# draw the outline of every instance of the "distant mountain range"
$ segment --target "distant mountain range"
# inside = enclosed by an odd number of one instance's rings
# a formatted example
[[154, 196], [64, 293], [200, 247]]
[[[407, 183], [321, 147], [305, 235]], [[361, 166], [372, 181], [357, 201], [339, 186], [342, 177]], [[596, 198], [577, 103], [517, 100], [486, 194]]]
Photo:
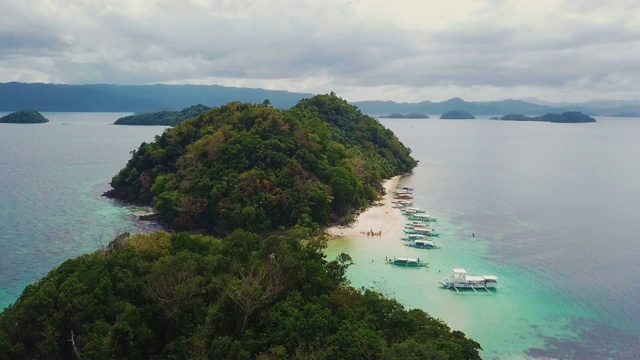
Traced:
[[232, 101], [238, 101], [260, 103], [268, 98], [274, 107], [283, 108], [288, 108], [294, 105], [302, 98], [310, 98], [316, 94], [297, 93], [260, 89], [227, 87], [216, 85], [112, 85], [104, 84], [82, 85], [73, 85], [12, 82], [8, 83], [0, 83], [0, 111], [14, 111], [28, 109], [42, 111], [61, 112], [65, 111], [108, 112], [154, 112], [166, 110], [174, 111], [200, 104], [212, 107], [222, 105]]
[[[279, 108], [289, 108], [302, 99], [311, 97], [316, 94], [248, 88], [227, 87], [218, 85], [120, 85], [101, 84], [76, 85], [10, 82], [0, 84], [0, 111], [37, 110], [35, 111], [138, 112], [177, 111], [198, 104], [214, 107], [233, 101], [260, 103], [268, 99], [273, 106]], [[349, 102], [368, 115], [404, 114], [417, 113], [439, 115], [451, 110], [463, 110], [475, 115], [496, 115], [513, 114], [540, 115], [548, 113], [561, 113], [569, 111], [579, 111], [591, 116], [640, 116], [640, 101], [595, 100], [579, 103], [552, 103], [535, 99], [482, 102], [469, 102], [459, 98], [454, 98], [441, 102], [427, 101], [412, 103], [373, 100], [369, 101]]]

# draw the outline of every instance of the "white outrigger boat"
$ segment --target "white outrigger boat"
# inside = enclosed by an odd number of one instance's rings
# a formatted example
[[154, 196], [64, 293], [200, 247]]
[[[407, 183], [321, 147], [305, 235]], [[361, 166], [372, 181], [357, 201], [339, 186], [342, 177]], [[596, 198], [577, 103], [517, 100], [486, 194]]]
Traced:
[[408, 207], [403, 208], [403, 210], [402, 212], [406, 214], [414, 214], [425, 213], [426, 211], [422, 209], [421, 208], [408, 206]]
[[485, 275], [475, 276], [467, 275], [465, 269], [458, 268], [460, 269], [453, 269], [453, 273], [448, 277], [439, 281], [442, 286], [446, 288], [452, 288], [459, 292], [459, 289], [466, 289], [471, 288], [475, 293], [477, 289], [484, 289], [489, 292], [492, 292], [488, 289], [497, 286], [497, 277], [493, 275]]
[[435, 231], [435, 230], [431, 228], [421, 227], [409, 227], [411, 228], [406, 228], [402, 231], [406, 234], [420, 234], [428, 236], [438, 236], [441, 234], [436, 232]]
[[421, 267], [426, 266], [426, 263], [422, 262], [419, 258], [398, 258], [394, 257], [391, 259], [392, 258], [387, 259], [387, 262], [394, 265], [408, 267]]
[[401, 240], [406, 241], [410, 241], [426, 239], [426, 235], [420, 234], [406, 234], [406, 236], [402, 237], [401, 236]]
[[436, 217], [432, 217], [431, 215], [423, 213], [418, 213], [404, 212], [404, 213], [408, 218], [410, 220], [420, 221], [427, 222], [436, 221], [437, 219]]
[[416, 248], [421, 249], [434, 249], [437, 247], [436, 243], [430, 240], [424, 239], [418, 239], [416, 240], [415, 240], [405, 244], [407, 246]]

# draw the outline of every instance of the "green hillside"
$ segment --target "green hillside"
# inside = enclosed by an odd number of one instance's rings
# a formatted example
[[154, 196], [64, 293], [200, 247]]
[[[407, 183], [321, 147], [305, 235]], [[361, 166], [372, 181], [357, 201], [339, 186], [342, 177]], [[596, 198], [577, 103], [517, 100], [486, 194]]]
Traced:
[[416, 165], [408, 149], [400, 143], [391, 131], [383, 127], [377, 120], [363, 114], [350, 104], [334, 95], [319, 95], [302, 101], [288, 110], [275, 109], [266, 101], [260, 104], [234, 102], [211, 110], [199, 117], [181, 122], [177, 127], [167, 130], [152, 143], [143, 143], [125, 167], [111, 181], [113, 189], [106, 195], [124, 200], [153, 205], [166, 224], [179, 229], [199, 229], [223, 234], [238, 228], [259, 232], [288, 228], [295, 225], [314, 227], [326, 225], [336, 221], [349, 222], [357, 210], [368, 206], [382, 195], [382, 180], [409, 171]]
[[161, 232], [148, 235], [120, 236], [100, 251], [64, 262], [38, 282], [27, 287], [19, 299], [0, 314], [0, 359], [260, 359], [265, 360], [310, 359], [479, 359], [479, 344], [420, 310], [406, 310], [397, 302], [369, 290], [357, 290], [345, 284], [345, 271], [352, 262], [348, 255], [343, 254], [333, 261], [325, 261], [322, 252], [324, 240], [298, 229], [280, 237], [274, 235], [265, 239], [240, 230], [223, 239], [183, 233], [171, 235]]

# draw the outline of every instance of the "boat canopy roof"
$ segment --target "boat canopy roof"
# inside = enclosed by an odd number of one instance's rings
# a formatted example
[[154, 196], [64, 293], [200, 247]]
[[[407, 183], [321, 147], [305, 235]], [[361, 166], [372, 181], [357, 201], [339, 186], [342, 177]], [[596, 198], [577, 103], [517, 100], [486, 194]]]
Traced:
[[497, 276], [491, 275], [483, 275], [482, 277], [487, 280], [493, 280], [497, 281]]
[[456, 273], [461, 273], [466, 274], [466, 270], [461, 268], [457, 268], [459, 269], [453, 269], [453, 272]]
[[485, 277], [481, 276], [473, 276], [467, 275], [466, 278], [467, 281], [472, 282], [480, 282], [485, 280]]

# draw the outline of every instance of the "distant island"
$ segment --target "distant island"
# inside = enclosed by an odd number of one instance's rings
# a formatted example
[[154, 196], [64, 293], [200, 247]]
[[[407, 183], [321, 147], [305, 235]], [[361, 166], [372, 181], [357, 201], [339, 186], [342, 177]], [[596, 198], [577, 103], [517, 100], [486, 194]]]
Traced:
[[574, 112], [566, 112], [561, 114], [557, 114], [549, 113], [542, 116], [536, 117], [531, 117], [521, 114], [511, 114], [505, 115], [501, 117], [491, 117], [490, 120], [499, 120], [522, 121], [539, 121], [557, 123], [582, 123], [597, 122], [594, 118], [588, 116], [580, 112], [572, 111]]
[[441, 115], [440, 119], [475, 119], [475, 116], [468, 112], [463, 110], [451, 110], [446, 112]]
[[45, 123], [50, 121], [38, 112], [33, 110], [22, 110], [0, 117], [0, 123], [13, 123], [26, 124]]
[[384, 115], [380, 115], [379, 118], [396, 118], [417, 119], [428, 119], [429, 117], [428, 115], [421, 113], [409, 113], [405, 114], [399, 113], [392, 113], [390, 114]]
[[617, 117], [640, 117], [640, 112], [636, 111], [631, 111], [633, 112], [629, 112], [618, 114], [612, 115], [610, 116]]
[[200, 116], [210, 109], [210, 107], [200, 104], [199, 104], [180, 110], [182, 111], [164, 111], [131, 115], [119, 118], [113, 123], [116, 125], [151, 125], [174, 126], [183, 121], [184, 120]]

